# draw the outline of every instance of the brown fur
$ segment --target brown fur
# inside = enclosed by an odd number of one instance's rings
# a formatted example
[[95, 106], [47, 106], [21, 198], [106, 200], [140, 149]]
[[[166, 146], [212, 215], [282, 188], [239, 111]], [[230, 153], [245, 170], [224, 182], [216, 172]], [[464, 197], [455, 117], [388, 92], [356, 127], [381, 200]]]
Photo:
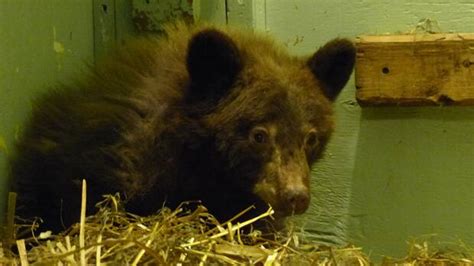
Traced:
[[201, 200], [219, 219], [227, 219], [253, 203], [260, 210], [271, 204], [280, 216], [303, 212], [309, 204], [309, 189], [310, 167], [319, 157], [333, 130], [331, 103], [348, 79], [354, 63], [354, 48], [348, 40], [335, 40], [321, 49], [311, 57], [303, 58], [292, 56], [266, 36], [208, 25], [192, 26], [176, 23], [166, 27], [166, 37], [139, 39], [121, 48], [91, 70], [91, 75], [75, 85], [61, 87], [39, 98], [35, 103], [33, 114], [18, 145], [18, 151], [13, 161], [12, 173], [19, 196], [19, 214], [26, 217], [39, 216], [44, 218], [46, 227], [56, 230], [77, 220], [80, 200], [80, 179], [88, 179], [88, 211], [93, 212], [93, 206], [103, 194], [119, 192], [127, 199], [127, 209], [138, 214], [149, 214], [158, 210], [164, 202], [171, 207], [185, 200]]

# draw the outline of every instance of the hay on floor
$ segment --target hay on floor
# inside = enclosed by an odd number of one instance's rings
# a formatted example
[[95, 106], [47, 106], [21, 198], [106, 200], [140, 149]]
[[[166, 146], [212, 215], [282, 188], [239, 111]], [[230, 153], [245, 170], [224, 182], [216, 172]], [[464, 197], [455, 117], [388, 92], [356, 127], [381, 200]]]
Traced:
[[[124, 211], [119, 195], [108, 195], [97, 206], [99, 211], [94, 215], [86, 217], [84, 206], [81, 211], [81, 222], [58, 235], [53, 235], [49, 232], [36, 233], [37, 221], [25, 221], [19, 220], [13, 225], [14, 211], [9, 210], [0, 248], [0, 265], [117, 265], [136, 265], [140, 264], [177, 265], [304, 265], [373, 265], [359, 247], [351, 246], [335, 248], [312, 243], [305, 239], [304, 230], [289, 229], [286, 231], [265, 235], [253, 226], [263, 219], [272, 219], [273, 210], [269, 208], [265, 213], [244, 222], [235, 222], [246, 210], [227, 222], [220, 223], [202, 206], [187, 208], [189, 203], [184, 203], [174, 210], [163, 208], [159, 213], [146, 217], [137, 216]], [[384, 258], [382, 265], [474, 265], [474, 250], [461, 243], [448, 252], [442, 252], [431, 245], [429, 241], [417, 239], [410, 244], [408, 255], [404, 259]], [[9, 206], [14, 208], [14, 196], [11, 196]], [[83, 207], [86, 202], [84, 185], [83, 194]]]

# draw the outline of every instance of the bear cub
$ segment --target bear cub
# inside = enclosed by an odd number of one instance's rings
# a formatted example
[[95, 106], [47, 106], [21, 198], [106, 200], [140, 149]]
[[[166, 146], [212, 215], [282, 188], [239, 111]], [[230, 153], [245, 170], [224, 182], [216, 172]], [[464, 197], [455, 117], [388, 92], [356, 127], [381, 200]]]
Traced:
[[112, 54], [95, 65], [85, 78], [67, 85], [61, 85], [36, 99], [31, 116], [17, 144], [17, 151], [12, 161], [12, 178], [15, 190], [18, 194], [17, 214], [25, 218], [40, 217], [44, 220], [43, 228], [58, 231], [79, 220], [82, 178], [88, 181], [88, 214], [94, 213], [94, 204], [102, 200], [102, 195], [119, 192], [125, 200], [125, 208], [134, 214], [145, 215], [158, 211], [164, 204], [172, 208], [184, 201], [199, 200], [220, 220], [224, 221], [253, 204], [258, 212], [266, 210], [269, 204], [273, 207], [277, 218], [302, 213], [308, 208], [310, 200], [310, 170], [313, 163], [320, 157], [333, 129], [333, 121], [331, 104], [349, 79], [355, 60], [355, 47], [347, 39], [334, 39], [308, 57], [289, 56], [286, 49], [264, 35], [224, 27], [176, 23], [167, 26], [165, 36], [141, 38], [118, 48]]

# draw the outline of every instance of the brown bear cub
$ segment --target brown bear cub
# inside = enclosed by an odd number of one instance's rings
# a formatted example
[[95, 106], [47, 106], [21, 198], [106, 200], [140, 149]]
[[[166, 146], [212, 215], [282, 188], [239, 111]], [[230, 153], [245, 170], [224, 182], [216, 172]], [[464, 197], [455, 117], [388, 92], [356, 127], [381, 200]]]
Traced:
[[207, 25], [193, 26], [177, 23], [167, 27], [165, 36], [158, 38], [142, 38], [123, 46], [92, 68], [88, 76], [72, 85], [62, 86], [37, 99], [30, 119], [18, 143], [17, 153], [12, 162], [12, 176], [15, 190], [18, 194], [18, 215], [25, 218], [40, 217], [44, 220], [44, 229], [60, 230], [80, 219], [81, 179], [88, 180], [88, 214], [93, 213], [95, 204], [102, 199], [102, 195], [120, 192], [125, 201], [127, 211], [141, 215], [154, 213], [164, 205], [174, 207], [183, 201], [200, 200], [218, 219], [225, 220], [253, 204], [258, 212], [266, 210], [269, 204], [274, 208], [276, 218], [303, 213], [308, 207], [310, 200], [310, 167], [320, 157], [333, 129], [331, 104], [350, 77], [355, 59], [355, 48], [350, 41], [343, 39], [332, 40], [309, 57], [290, 56], [286, 50], [267, 37], [253, 33]]

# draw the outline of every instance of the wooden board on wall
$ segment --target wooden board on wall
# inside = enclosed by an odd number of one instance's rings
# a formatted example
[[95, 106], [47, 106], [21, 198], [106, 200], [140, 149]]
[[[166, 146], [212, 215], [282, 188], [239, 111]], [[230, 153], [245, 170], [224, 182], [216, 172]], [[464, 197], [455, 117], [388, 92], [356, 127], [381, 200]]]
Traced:
[[360, 104], [364, 106], [391, 105], [474, 105], [474, 33], [461, 33], [457, 34], [428, 34], [373, 36], [361, 36], [356, 39], [357, 57], [355, 72], [356, 88], [357, 88], [356, 97]]

